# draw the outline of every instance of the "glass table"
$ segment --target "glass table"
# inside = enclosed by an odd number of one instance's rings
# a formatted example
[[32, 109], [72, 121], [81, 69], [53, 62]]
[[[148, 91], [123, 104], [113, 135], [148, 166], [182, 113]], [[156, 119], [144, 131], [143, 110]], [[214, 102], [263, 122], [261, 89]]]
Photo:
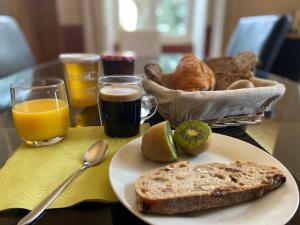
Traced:
[[[268, 112], [262, 122], [258, 124], [238, 127], [230, 127], [218, 129], [212, 131], [240, 139], [252, 144], [271, 154], [285, 165], [295, 177], [299, 188], [300, 174], [300, 84], [281, 77], [274, 74], [259, 72], [259, 76], [279, 81], [286, 85], [286, 93], [270, 113]], [[128, 211], [121, 203], [109, 204], [104, 204], [92, 202], [85, 202], [69, 208], [46, 210], [34, 224], [40, 225], [57, 224], [66, 224], [70, 225], [83, 224], [87, 225], [91, 224], [145, 224], [143, 222]], [[0, 79], [0, 169], [21, 142], [15, 131], [11, 115], [9, 87], [9, 84], [18, 79], [32, 79], [42, 77], [56, 77], [63, 78], [63, 72], [61, 64], [57, 60], [30, 68]], [[97, 107], [92, 107], [80, 112], [72, 111], [72, 126], [82, 126], [99, 125], [99, 120]], [[29, 211], [22, 209], [14, 209], [0, 212], [0, 224], [11, 225], [16, 224]], [[148, 61], [157, 61], [152, 58], [138, 58], [135, 64], [135, 73], [143, 73], [143, 67]], [[288, 224], [300, 224], [300, 213], [299, 208], [294, 216]], [[157, 113], [149, 122], [153, 124], [164, 119]], [[162, 63], [166, 65], [166, 58], [164, 57]], [[172, 64], [167, 66], [175, 65], [172, 60]]]

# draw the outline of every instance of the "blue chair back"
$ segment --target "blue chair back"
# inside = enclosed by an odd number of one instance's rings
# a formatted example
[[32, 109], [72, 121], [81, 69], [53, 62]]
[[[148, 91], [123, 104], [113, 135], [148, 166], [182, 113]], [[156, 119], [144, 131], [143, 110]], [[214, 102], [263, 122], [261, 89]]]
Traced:
[[267, 15], [263, 16], [244, 17], [239, 20], [233, 33], [231, 37], [225, 53], [230, 56], [233, 56], [240, 52], [245, 51], [251, 51], [255, 53], [260, 60], [260, 65], [259, 63], [258, 68], [269, 71], [272, 67], [285, 38], [291, 24], [291, 17], [287, 15]]
[[23, 69], [34, 65], [35, 63], [30, 49], [27, 43], [23, 33], [15, 19], [9, 16], [0, 16], [0, 78], [8, 75]]

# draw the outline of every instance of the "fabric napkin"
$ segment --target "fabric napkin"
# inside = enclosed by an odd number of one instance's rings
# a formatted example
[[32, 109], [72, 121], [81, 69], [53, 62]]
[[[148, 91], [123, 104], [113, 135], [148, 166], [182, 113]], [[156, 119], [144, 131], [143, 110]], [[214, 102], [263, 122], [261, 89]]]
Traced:
[[[20, 145], [13, 155], [9, 159], [0, 171], [0, 210], [15, 208], [19, 208], [32, 209], [61, 183], [76, 170], [82, 166], [83, 155], [90, 145], [96, 141], [104, 138], [108, 140], [108, 151], [105, 160], [98, 165], [90, 168], [85, 171], [68, 186], [48, 208], [59, 208], [68, 207], [80, 202], [85, 201], [115, 202], [118, 201], [111, 187], [109, 180], [108, 171], [110, 162], [113, 156], [124, 144], [137, 137], [127, 138], [110, 138], [105, 135], [103, 127], [96, 127], [91, 127], [71, 128], [64, 140], [54, 145], [42, 147], [31, 147], [24, 144]], [[144, 124], [141, 128], [141, 133], [146, 130], [150, 125]]]

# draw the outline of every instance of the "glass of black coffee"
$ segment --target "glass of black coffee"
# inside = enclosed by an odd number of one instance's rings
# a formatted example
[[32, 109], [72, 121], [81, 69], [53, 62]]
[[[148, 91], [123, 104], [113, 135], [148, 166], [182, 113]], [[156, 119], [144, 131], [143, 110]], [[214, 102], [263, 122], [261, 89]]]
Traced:
[[105, 133], [111, 137], [130, 137], [139, 133], [140, 129], [140, 124], [145, 120], [153, 116], [157, 108], [157, 101], [154, 96], [144, 95], [142, 91], [142, 78], [130, 75], [111, 76], [106, 76], [100, 77], [98, 81], [99, 87], [99, 91], [98, 104], [101, 123], [104, 127]]

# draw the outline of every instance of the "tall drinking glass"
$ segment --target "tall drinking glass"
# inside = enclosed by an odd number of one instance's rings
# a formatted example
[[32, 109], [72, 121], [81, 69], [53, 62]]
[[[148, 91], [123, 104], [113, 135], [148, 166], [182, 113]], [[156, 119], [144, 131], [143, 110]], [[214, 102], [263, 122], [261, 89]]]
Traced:
[[99, 72], [99, 66], [100, 56], [96, 54], [76, 53], [70, 53], [66, 54], [61, 54], [59, 57], [63, 65], [65, 78], [69, 100], [70, 105], [72, 109], [72, 124], [77, 127], [84, 126], [91, 123], [93, 121], [99, 121], [98, 115], [97, 100], [97, 83]]
[[23, 141], [29, 145], [38, 146], [50, 145], [58, 142], [64, 138], [67, 133], [69, 126], [69, 110], [64, 81], [60, 79], [49, 79], [34, 80], [31, 82], [22, 81], [10, 85], [10, 89], [12, 105], [12, 113], [15, 126], [17, 132]]

